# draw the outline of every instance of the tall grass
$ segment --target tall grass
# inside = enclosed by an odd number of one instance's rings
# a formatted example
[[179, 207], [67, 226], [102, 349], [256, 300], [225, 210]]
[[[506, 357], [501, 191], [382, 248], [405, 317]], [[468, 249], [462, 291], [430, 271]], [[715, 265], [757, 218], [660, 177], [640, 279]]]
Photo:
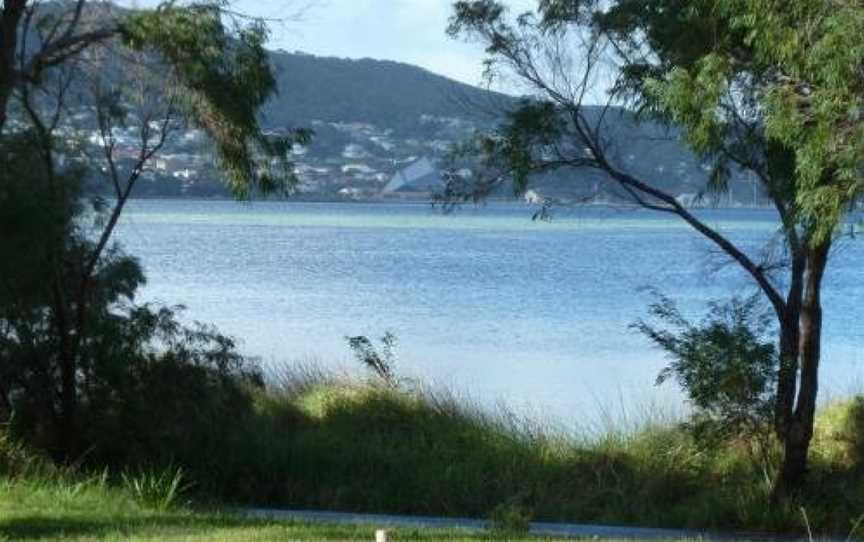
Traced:
[[[268, 449], [283, 450], [284, 456], [267, 460], [276, 467], [267, 504], [296, 507], [358, 511], [483, 517], [502, 509], [532, 510], [534, 519], [724, 529], [797, 530], [803, 528], [797, 504], [773, 508], [769, 505], [770, 475], [756, 460], [749, 442], [703, 442], [681, 426], [679, 418], [663, 409], [650, 407], [616, 417], [607, 412], [603, 424], [578, 434], [569, 434], [503, 409], [492, 412], [447, 392], [416, 385], [399, 390], [308, 367], [298, 371], [285, 369], [260, 402], [262, 417], [271, 421]], [[820, 433], [814, 446], [813, 483], [839, 483], [832, 496], [818, 489], [810, 493], [817, 497], [804, 502], [818, 532], [844, 533], [864, 508], [857, 450], [864, 448], [849, 439], [849, 416], [832, 424], [846, 429]], [[833, 408], [848, 414], [864, 407], [848, 402]]]
[[121, 473], [122, 485], [126, 490], [141, 505], [157, 511], [163, 512], [175, 508], [179, 503], [182, 496], [192, 486], [185, 481], [184, 474], [181, 468], [158, 471], [148, 471], [144, 470], [133, 473]]
[[145, 510], [164, 512], [176, 509], [182, 504], [180, 500], [190, 487], [180, 468], [120, 473], [113, 477], [107, 468], [89, 472], [76, 466], [58, 466], [37, 452], [11, 439], [7, 431], [0, 428], [0, 491], [4, 496], [19, 495], [29, 498], [52, 500], [58, 503], [84, 503], [90, 498], [112, 495], [120, 501], [132, 501]]
[[[527, 519], [601, 523], [667, 527], [762, 530], [804, 532], [799, 506], [805, 507], [814, 532], [846, 535], [864, 511], [864, 398], [837, 402], [821, 410], [813, 447], [810, 485], [803, 500], [780, 507], [769, 506], [770, 474], [756, 462], [748, 441], [702, 441], [663, 409], [646, 408], [619, 421], [608, 415], [605, 424], [575, 435], [503, 409], [490, 411], [445, 390], [427, 388], [417, 383], [396, 389], [342, 373], [332, 373], [308, 364], [272, 371], [265, 389], [254, 389], [254, 413], [233, 424], [227, 438], [207, 448], [201, 457], [178, 464], [152, 465], [125, 478], [125, 495], [156, 509], [177, 504], [179, 493], [193, 496], [200, 502], [364, 512]], [[21, 476], [47, 468], [32, 460], [16, 445], [0, 436], [0, 476]]]

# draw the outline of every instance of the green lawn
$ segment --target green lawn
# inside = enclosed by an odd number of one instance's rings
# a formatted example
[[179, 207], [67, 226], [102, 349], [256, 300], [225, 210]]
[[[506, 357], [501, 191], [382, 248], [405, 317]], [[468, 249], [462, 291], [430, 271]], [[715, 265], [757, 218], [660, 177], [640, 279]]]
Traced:
[[[57, 481], [4, 481], [0, 478], [0, 540], [26, 540], [103, 541], [107, 540], [226, 541], [351, 540], [374, 540], [374, 526], [316, 525], [287, 522], [245, 520], [224, 514], [175, 510], [161, 511], [141, 505], [125, 491], [111, 488], [97, 480], [76, 483]], [[402, 529], [391, 532], [390, 539], [394, 541], [405, 540], [517, 540], [521, 538], [476, 534], [455, 530]]]

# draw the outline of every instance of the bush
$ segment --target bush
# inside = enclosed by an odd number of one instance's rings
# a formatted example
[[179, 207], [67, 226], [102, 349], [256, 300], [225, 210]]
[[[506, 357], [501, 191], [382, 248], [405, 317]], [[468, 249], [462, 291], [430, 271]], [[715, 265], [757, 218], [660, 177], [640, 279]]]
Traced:
[[524, 507], [514, 502], [507, 502], [497, 506], [489, 513], [489, 524], [492, 532], [504, 535], [520, 534], [529, 532], [532, 515], [531, 511]]
[[27, 450], [22, 444], [11, 437], [5, 427], [0, 426], [0, 477], [10, 478], [15, 478], [32, 474], [35, 470], [44, 466], [45, 461]]
[[244, 455], [255, 420], [255, 395], [263, 386], [263, 377], [255, 362], [238, 354], [233, 340], [205, 324], [181, 325], [177, 308], [134, 304], [134, 297], [145, 279], [140, 263], [114, 244], [97, 251], [96, 241], [107, 219], [104, 202], [83, 197], [84, 171], [73, 169], [53, 172], [35, 152], [39, 148], [31, 133], [24, 132], [5, 138], [0, 148], [0, 319], [0, 424], [7, 424], [14, 437], [68, 465], [101, 468], [108, 465], [115, 473], [131, 468], [160, 470], [176, 464], [195, 477], [219, 473], [230, 454]]
[[772, 318], [761, 307], [756, 296], [745, 299], [735, 298], [726, 304], [710, 303], [708, 315], [699, 323], [693, 323], [684, 318], [673, 301], [661, 295], [659, 300], [650, 307], [651, 316], [671, 327], [664, 330], [640, 320], [633, 327], [644, 334], [667, 353], [672, 362], [657, 377], [657, 385], [674, 378], [680, 385], [697, 411], [693, 426], [704, 435], [711, 433], [724, 437], [761, 437], [769, 433], [772, 420], [778, 361], [776, 349], [770, 335]]
[[358, 362], [372, 373], [383, 384], [392, 388], [397, 388], [400, 382], [397, 376], [395, 367], [396, 363], [395, 349], [397, 341], [396, 336], [388, 331], [380, 338], [381, 348], [381, 353], [366, 336], [345, 337]]
[[123, 467], [153, 466], [162, 468], [172, 465], [211, 468], [214, 451], [227, 446], [244, 435], [243, 428], [254, 415], [252, 390], [264, 384], [257, 365], [237, 354], [233, 341], [209, 327], [198, 324], [188, 328], [179, 324], [174, 308], [133, 307], [99, 331], [91, 344], [82, 396], [83, 440], [91, 450], [86, 459], [104, 465]]

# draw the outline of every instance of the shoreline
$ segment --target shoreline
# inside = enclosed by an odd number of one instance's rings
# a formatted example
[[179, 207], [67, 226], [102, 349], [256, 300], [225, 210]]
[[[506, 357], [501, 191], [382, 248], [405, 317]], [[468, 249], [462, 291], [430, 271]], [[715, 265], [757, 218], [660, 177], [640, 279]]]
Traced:
[[[245, 200], [240, 200], [227, 196], [198, 197], [146, 196], [133, 196], [130, 201], [166, 201], [215, 202], [256, 203], [297, 203], [344, 204], [348, 205], [357, 204], [401, 205], [414, 206], [436, 206], [440, 205], [430, 199], [390, 198], [378, 198], [356, 199], [301, 197], [269, 198], [252, 198]], [[634, 210], [644, 209], [643, 207], [630, 203], [565, 201], [551, 204], [551, 208], [600, 208]], [[519, 198], [490, 198], [480, 203], [469, 202], [459, 203], [460, 206], [484, 207], [489, 206], [512, 205], [519, 205], [529, 208], [536, 208], [540, 205], [526, 202]], [[703, 206], [687, 207], [688, 209], [701, 210], [732, 211], [741, 210], [758, 210], [762, 211], [774, 209], [770, 204], [758, 206], [747, 205], [735, 206]]]

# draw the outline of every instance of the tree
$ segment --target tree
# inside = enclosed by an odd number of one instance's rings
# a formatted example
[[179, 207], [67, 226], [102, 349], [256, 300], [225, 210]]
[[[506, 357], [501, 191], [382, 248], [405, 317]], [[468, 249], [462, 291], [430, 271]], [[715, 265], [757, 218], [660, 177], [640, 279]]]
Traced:
[[[48, 410], [59, 440], [52, 445], [59, 459], [70, 460], [77, 452], [79, 393], [89, 344], [94, 339], [96, 316], [121, 298], [130, 298], [143, 278], [111, 242], [112, 234], [139, 178], [171, 137], [188, 123], [202, 129], [212, 140], [217, 161], [235, 195], [245, 198], [255, 191], [290, 193], [296, 180], [286, 152], [295, 141], [305, 142], [310, 134], [303, 129], [278, 138], [263, 135], [258, 120], [258, 111], [277, 89], [264, 46], [268, 32], [264, 22], [232, 11], [225, 2], [207, 1], [185, 4], [169, 1], [147, 10], [125, 10], [106, 3], [82, 0], [66, 3], [44, 3], [32, 0], [5, 0], [0, 15], [0, 149], [4, 154], [0, 185], [13, 209], [15, 201], [28, 201], [41, 210], [30, 219], [12, 224], [10, 239], [16, 239], [39, 271], [40, 280], [29, 281], [27, 290], [13, 282], [14, 265], [3, 269], [8, 295], [2, 308], [18, 315], [22, 302], [42, 326], [15, 327], [14, 318], [0, 316], [0, 328], [14, 344], [33, 328], [51, 338], [52, 352], [35, 353], [31, 364], [17, 365], [22, 371], [41, 370], [46, 404], [59, 397], [59, 403]], [[89, 231], [82, 231], [81, 193], [76, 186], [86, 182], [108, 182], [115, 198], [96, 202], [96, 218]], [[135, 133], [134, 149], [118, 152], [118, 133]], [[33, 198], [25, 198], [15, 180], [32, 179]], [[82, 141], [79, 134], [97, 134], [95, 145]], [[131, 276], [116, 283], [115, 267]], [[108, 283], [123, 285], [120, 291], [104, 290]], [[36, 242], [34, 231], [45, 238]], [[108, 272], [112, 281], [102, 280]]]
[[652, 319], [661, 323], [663, 327], [641, 320], [630, 326], [645, 335], [666, 352], [671, 362], [657, 377], [657, 384], [675, 378], [695, 410], [685, 425], [699, 438], [717, 442], [743, 441], [749, 445], [755, 465], [770, 480], [771, 452], [774, 443], [770, 429], [773, 422], [778, 359], [772, 331], [773, 316], [767, 311], [757, 293], [746, 299], [735, 297], [728, 303], [709, 303], [707, 316], [701, 322], [692, 322], [685, 318], [671, 299], [662, 295], [649, 307]]
[[[486, 45], [488, 76], [507, 70], [528, 86], [534, 97], [523, 100], [496, 131], [478, 139], [474, 148], [484, 159], [486, 174], [477, 182], [452, 176], [443, 197], [449, 201], [482, 195], [508, 178], [514, 178], [517, 190], [526, 190], [538, 173], [560, 169], [600, 171], [621, 198], [644, 208], [677, 216], [716, 246], [753, 281], [772, 308], [778, 324], [779, 362], [773, 427], [784, 448], [784, 459], [773, 492], [776, 500], [802, 488], [816, 409], [822, 328], [821, 286], [833, 243], [843, 218], [861, 194], [862, 128], [864, 8], [854, 1], [807, 0], [800, 2], [729, 0], [614, 0], [539, 0], [537, 10], [510, 19], [505, 7], [495, 0], [456, 1], [449, 33], [478, 39]], [[634, 174], [616, 160], [611, 118], [663, 121], [681, 130], [690, 147], [714, 165], [704, 184], [709, 194], [724, 191], [733, 168], [754, 174], [776, 210], [785, 253], [777, 259], [751, 254], [705, 222], [652, 180]], [[608, 92], [598, 92], [598, 81], [608, 83]], [[599, 107], [587, 102], [602, 95]]]

